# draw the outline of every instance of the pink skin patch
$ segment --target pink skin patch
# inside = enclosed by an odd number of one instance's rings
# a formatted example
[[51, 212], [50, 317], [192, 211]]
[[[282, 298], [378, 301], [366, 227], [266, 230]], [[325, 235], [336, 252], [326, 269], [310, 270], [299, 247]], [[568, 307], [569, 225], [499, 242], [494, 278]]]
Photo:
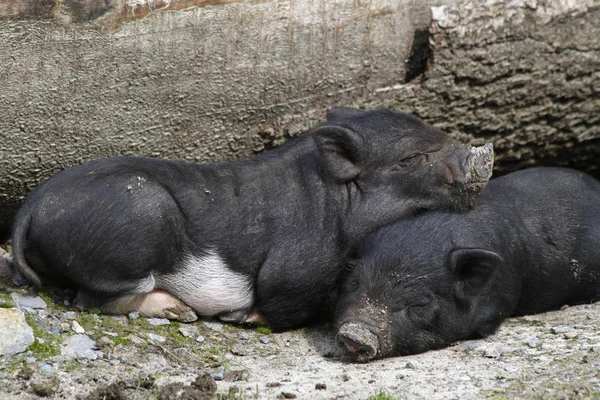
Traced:
[[114, 302], [103, 310], [108, 313], [121, 314], [126, 314], [133, 311], [137, 311], [142, 315], [146, 317], [163, 318], [173, 319], [184, 322], [191, 322], [197, 319], [197, 315], [184, 303], [170, 293], [164, 290], [157, 289], [147, 293], [139, 294], [122, 298]]

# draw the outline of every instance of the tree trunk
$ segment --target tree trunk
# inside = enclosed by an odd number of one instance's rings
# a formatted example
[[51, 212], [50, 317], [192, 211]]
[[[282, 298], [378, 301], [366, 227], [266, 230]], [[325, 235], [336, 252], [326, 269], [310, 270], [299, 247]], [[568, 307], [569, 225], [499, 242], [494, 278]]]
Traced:
[[598, 174], [598, 165], [593, 161], [600, 153], [598, 120], [600, 107], [600, 0], [476, 0], [459, 2], [415, 0], [253, 0], [0, 0], [0, 133], [0, 235], [6, 233], [17, 206], [35, 185], [60, 169], [95, 158], [116, 155], [139, 155], [202, 161], [236, 159], [278, 145], [323, 119], [326, 107], [342, 105], [370, 108], [388, 107], [411, 112], [466, 141], [493, 141], [497, 151], [497, 173], [537, 164], [568, 165]]

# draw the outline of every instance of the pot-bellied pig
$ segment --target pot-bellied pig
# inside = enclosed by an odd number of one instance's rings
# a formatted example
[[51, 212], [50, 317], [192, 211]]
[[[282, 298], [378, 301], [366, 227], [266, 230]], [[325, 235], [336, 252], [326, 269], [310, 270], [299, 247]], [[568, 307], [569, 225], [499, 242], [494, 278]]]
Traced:
[[480, 196], [477, 207], [470, 212], [461, 214], [437, 211], [398, 221], [379, 230], [365, 239], [350, 273], [344, 280], [336, 311], [337, 339], [357, 361], [367, 361], [374, 358], [413, 354], [443, 347], [459, 340], [482, 337], [494, 333], [505, 318], [556, 309], [564, 305], [600, 301], [600, 183], [584, 173], [562, 168], [532, 168], [492, 180]]
[[330, 110], [327, 121], [281, 147], [245, 161], [210, 164], [202, 164], [146, 158], [125, 157], [96, 160], [58, 173], [31, 193], [15, 219], [12, 239], [15, 265], [32, 282], [67, 283], [78, 290], [78, 302], [86, 308], [96, 307], [107, 313], [127, 313], [137, 309], [142, 315], [192, 321], [199, 315], [220, 317], [223, 321], [266, 323], [277, 331], [298, 326], [314, 315], [336, 281], [348, 249], [377, 227], [427, 208], [467, 209], [490, 178], [493, 153], [491, 145], [476, 148], [462, 144], [415, 117], [387, 110], [365, 112], [344, 108]]

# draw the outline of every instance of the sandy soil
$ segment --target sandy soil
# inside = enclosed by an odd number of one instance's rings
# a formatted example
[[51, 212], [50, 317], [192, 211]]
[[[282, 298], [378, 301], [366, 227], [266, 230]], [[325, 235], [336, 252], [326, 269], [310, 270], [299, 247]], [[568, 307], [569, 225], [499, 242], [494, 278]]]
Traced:
[[[33, 399], [43, 395], [59, 399], [89, 398], [110, 399], [166, 399], [177, 398], [268, 399], [287, 398], [310, 399], [431, 399], [530, 398], [551, 399], [600, 398], [600, 303], [570, 307], [558, 311], [507, 320], [496, 335], [483, 340], [460, 342], [449, 348], [414, 356], [385, 359], [363, 364], [353, 364], [344, 359], [333, 339], [333, 332], [325, 326], [272, 335], [267, 330], [199, 323], [152, 326], [146, 318], [100, 316], [63, 305], [60, 296], [41, 293], [49, 307], [45, 309], [27, 311], [27, 320], [42, 343], [37, 342], [24, 353], [0, 359], [0, 399]], [[61, 355], [68, 341], [75, 335], [73, 321], [77, 321], [95, 343], [93, 348], [96, 359]], [[5, 295], [14, 289], [1, 287]]]

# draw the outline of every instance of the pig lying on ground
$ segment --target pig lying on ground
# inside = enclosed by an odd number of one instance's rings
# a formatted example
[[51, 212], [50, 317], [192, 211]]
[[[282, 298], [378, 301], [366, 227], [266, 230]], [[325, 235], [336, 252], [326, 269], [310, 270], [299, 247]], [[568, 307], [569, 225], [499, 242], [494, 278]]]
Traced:
[[414, 354], [446, 346], [458, 340], [481, 337], [492, 334], [507, 317], [536, 313], [559, 308], [563, 305], [600, 301], [600, 183], [581, 172], [559, 168], [533, 168], [492, 180], [481, 195], [474, 210], [463, 214], [432, 212], [399, 221], [368, 236], [363, 243], [358, 258], [342, 289], [337, 308], [338, 340], [356, 360], [365, 361], [378, 357]]
[[493, 151], [490, 144], [479, 148], [463, 145], [413, 116], [385, 110], [366, 112], [340, 107], [329, 112], [327, 121], [286, 145], [246, 161], [212, 164], [200, 164], [145, 158], [124, 157], [98, 160], [60, 172], [31, 193], [17, 215], [13, 230], [13, 251], [16, 268], [37, 286], [44, 282], [63, 283], [78, 289], [78, 303], [87, 308], [98, 308], [107, 313], [126, 313], [137, 310], [141, 315], [191, 321], [200, 316], [217, 316], [225, 321], [266, 323], [277, 331], [299, 326], [317, 314], [331, 287], [335, 285], [347, 251], [369, 232], [396, 219], [427, 209], [445, 208], [463, 210], [471, 206], [491, 175]]

